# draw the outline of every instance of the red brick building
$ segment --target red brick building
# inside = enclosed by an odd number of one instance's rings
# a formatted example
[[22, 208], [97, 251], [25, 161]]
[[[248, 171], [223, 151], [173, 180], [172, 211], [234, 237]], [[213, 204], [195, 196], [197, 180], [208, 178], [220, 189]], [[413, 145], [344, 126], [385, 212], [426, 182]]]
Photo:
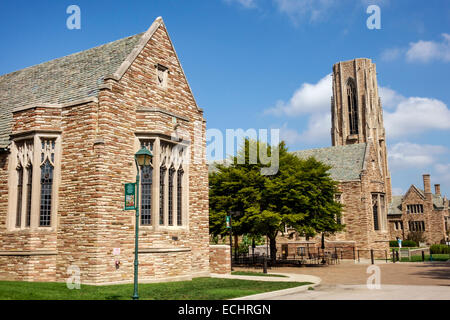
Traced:
[[158, 18], [146, 32], [65, 57], [0, 76], [0, 280], [66, 281], [69, 266], [80, 268], [82, 283], [99, 284], [129, 282], [133, 281], [135, 211], [124, 211], [124, 183], [134, 181], [136, 176], [134, 155], [143, 145], [153, 152], [152, 166], [141, 173], [140, 281], [153, 281], [185, 279], [209, 274], [208, 185], [208, 172], [205, 160], [205, 121], [202, 110], [197, 105], [162, 19]]

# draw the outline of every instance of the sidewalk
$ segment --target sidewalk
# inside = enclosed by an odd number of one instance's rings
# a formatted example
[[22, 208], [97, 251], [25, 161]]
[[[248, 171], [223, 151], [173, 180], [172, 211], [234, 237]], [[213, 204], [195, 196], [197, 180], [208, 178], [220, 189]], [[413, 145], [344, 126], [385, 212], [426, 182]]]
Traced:
[[276, 273], [270, 272], [270, 274], [278, 275], [282, 275], [286, 277], [255, 276], [228, 275], [216, 274], [211, 274], [211, 278], [235, 279], [246, 280], [259, 281], [282, 282], [309, 282], [313, 284], [309, 285], [305, 285], [297, 287], [281, 290], [264, 293], [243, 297], [232, 299], [230, 300], [260, 300], [273, 299], [279, 296], [289, 295], [293, 295], [298, 294], [305, 291], [309, 288], [318, 286], [321, 282], [321, 278], [316, 276], [299, 274], [285, 273]]

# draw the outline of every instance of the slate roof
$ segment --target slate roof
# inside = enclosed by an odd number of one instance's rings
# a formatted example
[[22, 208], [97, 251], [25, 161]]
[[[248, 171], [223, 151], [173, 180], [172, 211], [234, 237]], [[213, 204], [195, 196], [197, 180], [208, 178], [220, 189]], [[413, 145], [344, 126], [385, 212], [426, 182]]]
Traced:
[[[314, 157], [319, 161], [332, 167], [329, 172], [333, 180], [340, 181], [350, 181], [359, 180], [361, 172], [363, 168], [367, 145], [364, 143], [360, 144], [357, 144], [324, 148], [291, 152], [302, 159], [306, 159], [310, 157]], [[215, 172], [217, 171], [216, 164], [219, 163], [223, 164], [225, 161], [215, 161], [210, 163], [209, 164], [209, 173]], [[225, 160], [226, 165], [230, 163], [229, 160]]]
[[0, 149], [9, 146], [9, 136], [11, 132], [12, 110], [18, 107], [39, 103], [45, 103], [60, 104], [70, 102], [84, 98], [97, 95], [99, 86], [103, 84], [104, 77], [115, 73], [138, 43], [143, 33], [141, 33], [87, 50], [7, 74], [0, 77]]
[[389, 206], [388, 211], [388, 215], [401, 215], [402, 213], [402, 206], [401, 208], [403, 196], [392, 196], [392, 200]]
[[306, 159], [313, 156], [315, 159], [332, 167], [330, 170], [330, 174], [333, 179], [337, 181], [346, 181], [359, 180], [361, 172], [363, 169], [367, 145], [364, 143], [360, 144], [356, 144], [341, 146], [337, 146], [325, 148], [305, 150], [293, 152], [293, 154], [297, 155], [299, 158]]

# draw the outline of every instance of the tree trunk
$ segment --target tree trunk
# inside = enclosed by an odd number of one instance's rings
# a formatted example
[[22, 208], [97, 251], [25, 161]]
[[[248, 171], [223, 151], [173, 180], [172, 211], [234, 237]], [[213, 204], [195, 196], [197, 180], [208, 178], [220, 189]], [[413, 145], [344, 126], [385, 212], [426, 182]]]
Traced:
[[276, 254], [277, 250], [276, 245], [276, 236], [272, 237], [269, 237], [270, 245], [270, 256], [271, 260], [275, 262], [276, 260]]

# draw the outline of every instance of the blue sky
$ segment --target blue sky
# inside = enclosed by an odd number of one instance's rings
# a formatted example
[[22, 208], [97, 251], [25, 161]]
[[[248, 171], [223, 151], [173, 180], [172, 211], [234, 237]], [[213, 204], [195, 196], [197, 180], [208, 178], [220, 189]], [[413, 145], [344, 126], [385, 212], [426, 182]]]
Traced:
[[[333, 63], [360, 57], [370, 58], [377, 64], [378, 80], [381, 90], [393, 185], [396, 193], [405, 192], [411, 183], [423, 188], [422, 173], [431, 173], [432, 183], [441, 183], [443, 193], [450, 195], [450, 109], [450, 2], [446, 0], [237, 0], [169, 0], [137, 1], [76, 0], [0, 1], [0, 35], [3, 41], [0, 56], [0, 75], [86, 49], [146, 30], [157, 16], [162, 16], [167, 26], [200, 107], [204, 108], [209, 127], [224, 130], [228, 128], [278, 128], [291, 150], [330, 146], [329, 104], [331, 93], [329, 76]], [[66, 28], [67, 7], [74, 4], [81, 8], [81, 30], [70, 30]], [[365, 24], [369, 16], [365, 11], [372, 3], [381, 7], [381, 30], [369, 30]]]

